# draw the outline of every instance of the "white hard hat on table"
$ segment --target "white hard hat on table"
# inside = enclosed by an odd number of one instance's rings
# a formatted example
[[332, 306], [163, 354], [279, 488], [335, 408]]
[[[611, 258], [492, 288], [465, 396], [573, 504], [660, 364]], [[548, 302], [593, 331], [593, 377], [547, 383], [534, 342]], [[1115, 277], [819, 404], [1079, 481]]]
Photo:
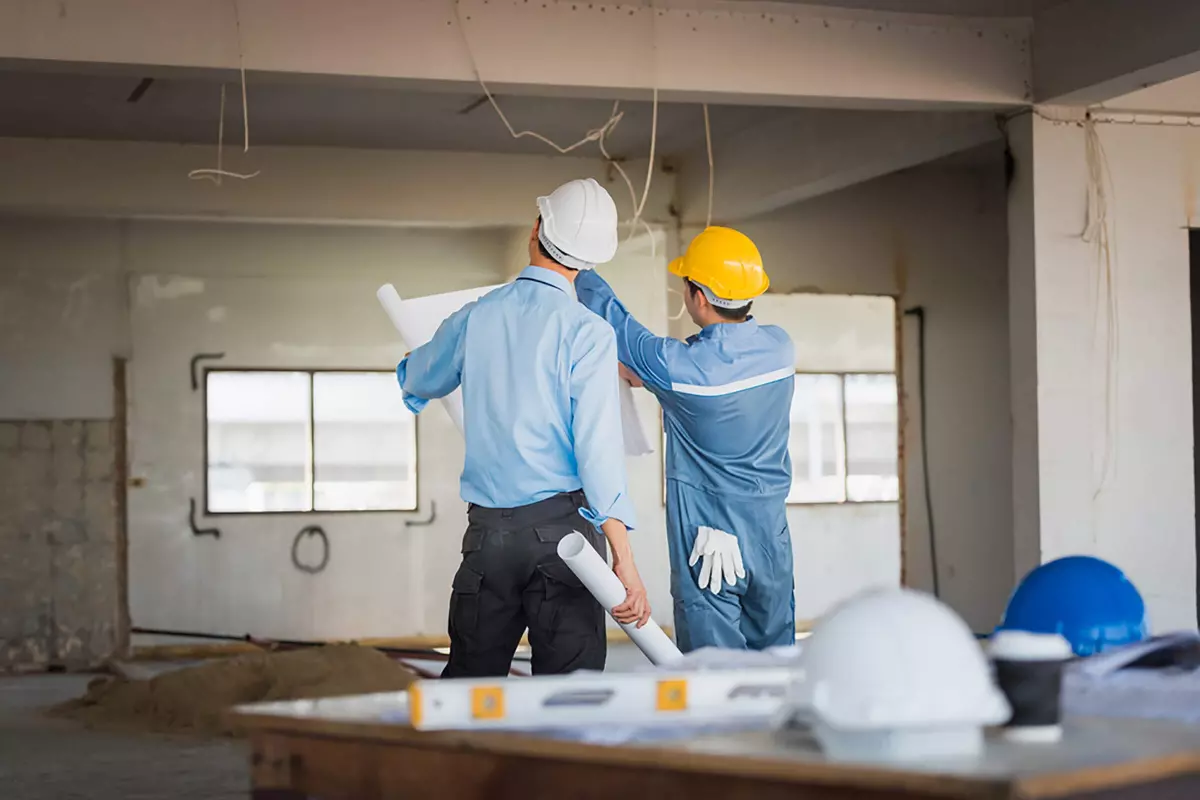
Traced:
[[571, 269], [589, 269], [613, 259], [618, 245], [618, 217], [614, 201], [606, 190], [592, 178], [568, 181], [548, 196], [538, 198], [537, 203], [541, 217], [539, 240], [555, 260]]
[[827, 752], [884, 757], [891, 755], [936, 756], [976, 752], [982, 742], [981, 727], [1006, 722], [1011, 711], [1006, 698], [992, 680], [990, 664], [967, 624], [945, 604], [926, 594], [905, 589], [869, 590], [839, 605], [817, 624], [802, 650], [803, 677], [793, 686], [792, 704], [814, 718], [816, 734]]

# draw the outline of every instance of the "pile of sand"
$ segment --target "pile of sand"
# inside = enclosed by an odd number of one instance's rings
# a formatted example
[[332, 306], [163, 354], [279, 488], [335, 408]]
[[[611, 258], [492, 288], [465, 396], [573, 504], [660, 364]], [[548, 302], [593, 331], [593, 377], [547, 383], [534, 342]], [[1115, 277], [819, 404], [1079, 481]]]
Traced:
[[273, 653], [254, 653], [167, 672], [148, 680], [130, 680], [122, 678], [98, 678], [91, 683], [85, 696], [52, 709], [51, 715], [79, 720], [92, 727], [191, 732], [213, 734], [236, 734], [223, 715], [232, 706], [255, 702], [315, 698], [403, 690], [417, 678], [410, 670], [374, 649], [355, 645], [337, 645]]

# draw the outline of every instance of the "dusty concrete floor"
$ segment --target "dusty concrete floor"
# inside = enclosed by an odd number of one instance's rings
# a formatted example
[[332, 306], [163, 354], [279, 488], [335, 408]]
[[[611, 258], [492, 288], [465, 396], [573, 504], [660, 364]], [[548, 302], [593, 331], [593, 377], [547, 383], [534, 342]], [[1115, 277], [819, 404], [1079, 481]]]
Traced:
[[167, 798], [223, 800], [248, 797], [249, 766], [245, 742], [142, 734], [131, 735], [88, 730], [73, 722], [45, 718], [42, 709], [82, 694], [91, 675], [37, 675], [14, 677], [0, 675], [0, 795], [17, 800], [70, 800], [77, 797], [92, 800], [157, 800]]
[[[157, 800], [168, 797], [177, 800], [224, 800], [249, 796], [248, 748], [244, 741], [88, 730], [75, 722], [46, 718], [43, 709], [83, 694], [92, 675], [54, 675], [0, 676], [0, 788], [0, 797], [24, 800]], [[644, 658], [631, 643], [609, 645], [608, 671], [626, 671], [646, 663]], [[177, 663], [172, 665], [140, 665], [143, 669], [158, 670], [183, 666]]]

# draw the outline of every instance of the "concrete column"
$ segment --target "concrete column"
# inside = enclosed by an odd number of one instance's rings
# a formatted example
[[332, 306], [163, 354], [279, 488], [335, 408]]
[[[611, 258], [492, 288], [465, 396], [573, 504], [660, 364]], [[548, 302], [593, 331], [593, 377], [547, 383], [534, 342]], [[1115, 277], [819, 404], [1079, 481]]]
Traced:
[[1199, 141], [1192, 130], [1097, 124], [1091, 134], [1079, 111], [1047, 108], [1011, 121], [1008, 132], [1015, 167], [1009, 191], [1009, 272], [1013, 437], [1014, 558], [1016, 579], [1035, 565], [1067, 555], [1091, 553], [1123, 568], [1145, 596], [1154, 628], [1159, 631], [1196, 626], [1196, 606], [1191, 353], [1187, 229], [1196, 191], [1179, 180], [1191, 146]]

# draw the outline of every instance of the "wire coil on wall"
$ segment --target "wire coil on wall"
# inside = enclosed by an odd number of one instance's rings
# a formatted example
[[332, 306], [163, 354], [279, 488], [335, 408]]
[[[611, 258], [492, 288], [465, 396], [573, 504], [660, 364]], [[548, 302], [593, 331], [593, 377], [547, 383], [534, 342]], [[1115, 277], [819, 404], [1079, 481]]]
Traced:
[[[329, 562], [330, 554], [330, 545], [326, 532], [319, 526], [311, 525], [303, 528], [296, 534], [291, 547], [291, 560], [296, 569], [309, 574], [316, 574], [324, 570]], [[322, 558], [314, 565], [307, 564], [301, 561], [299, 555], [299, 547], [302, 540], [310, 535], [320, 538], [322, 545]]]

